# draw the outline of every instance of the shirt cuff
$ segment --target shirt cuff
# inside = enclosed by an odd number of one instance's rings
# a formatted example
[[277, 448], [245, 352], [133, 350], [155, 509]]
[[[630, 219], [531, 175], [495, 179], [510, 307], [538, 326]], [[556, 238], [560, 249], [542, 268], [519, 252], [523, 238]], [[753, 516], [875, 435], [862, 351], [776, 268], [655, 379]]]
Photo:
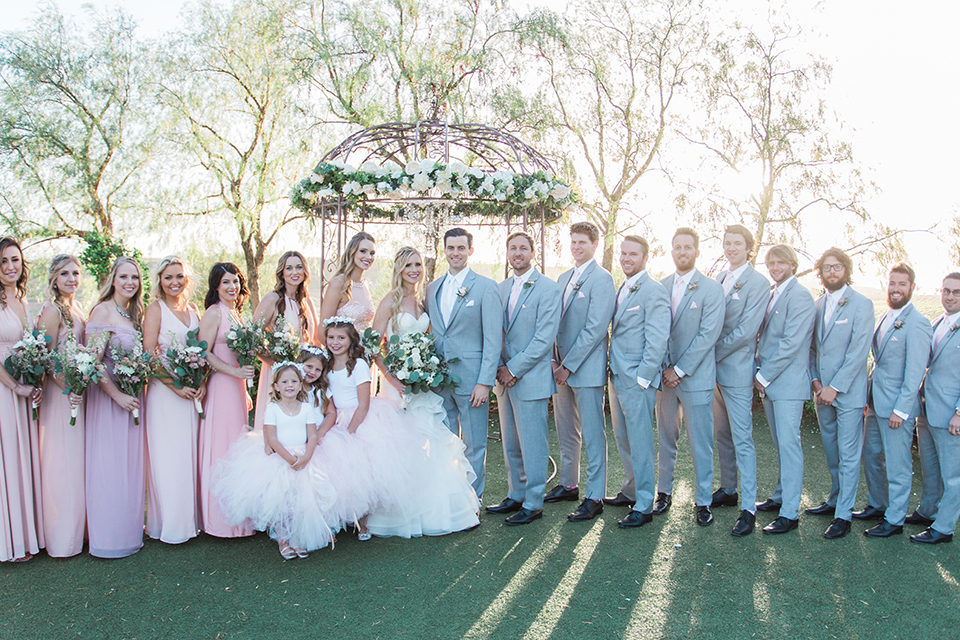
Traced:
[[508, 373], [513, 377], [515, 378], [518, 377], [514, 375], [510, 370], [508, 366], [504, 365], [508, 369]]
[[756, 375], [756, 379], [765, 389], [770, 384], [758, 371]]
[[644, 390], [648, 388], [651, 383], [651, 381], [639, 376], [638, 375], [637, 380], [637, 381], [640, 387]]
[[686, 375], [678, 366], [674, 365], [673, 367], [676, 374], [677, 374], [678, 378], [682, 378], [686, 376]]
[[909, 416], [905, 413], [901, 411], [894, 409], [892, 412], [903, 420], [907, 420]]

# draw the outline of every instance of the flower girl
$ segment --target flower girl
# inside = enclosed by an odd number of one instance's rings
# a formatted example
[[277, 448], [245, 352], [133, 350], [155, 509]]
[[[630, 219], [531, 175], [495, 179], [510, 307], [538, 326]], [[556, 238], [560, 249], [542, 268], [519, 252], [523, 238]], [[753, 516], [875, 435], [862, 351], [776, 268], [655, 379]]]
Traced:
[[232, 525], [246, 521], [258, 530], [269, 530], [271, 536], [278, 541], [281, 555], [286, 559], [307, 557], [309, 551], [334, 543], [333, 532], [339, 527], [331, 510], [336, 501], [336, 489], [314, 454], [318, 438], [314, 408], [304, 384], [303, 367], [299, 363], [284, 362], [273, 364], [270, 380], [270, 401], [265, 410], [263, 431], [249, 433], [232, 445], [226, 458], [218, 464], [214, 489], [219, 498], [221, 508]]

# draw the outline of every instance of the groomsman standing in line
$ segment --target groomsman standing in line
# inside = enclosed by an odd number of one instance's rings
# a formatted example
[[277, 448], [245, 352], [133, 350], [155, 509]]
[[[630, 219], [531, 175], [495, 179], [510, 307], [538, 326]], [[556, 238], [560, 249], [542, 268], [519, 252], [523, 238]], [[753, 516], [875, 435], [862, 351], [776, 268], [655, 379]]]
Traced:
[[428, 284], [425, 300], [438, 352], [447, 360], [455, 358], [460, 360], [451, 366], [451, 373], [460, 378], [460, 385], [454, 390], [444, 389], [441, 394], [450, 430], [465, 442], [465, 455], [476, 475], [473, 488], [481, 499], [484, 490], [489, 391], [495, 382], [497, 365], [500, 356], [502, 333], [502, 307], [495, 282], [472, 271], [468, 266], [468, 259], [473, 254], [472, 235], [462, 228], [452, 228], [444, 234], [444, 252], [449, 268], [443, 279]]
[[809, 515], [833, 515], [834, 519], [823, 535], [828, 539], [841, 538], [849, 532], [860, 474], [860, 460], [863, 443], [863, 414], [867, 393], [867, 362], [874, 321], [874, 309], [871, 301], [851, 288], [853, 263], [844, 251], [830, 247], [814, 266], [827, 293], [817, 301], [813, 339], [810, 351], [810, 372], [820, 430], [831, 481], [831, 490], [827, 500], [817, 507], [804, 510]]
[[609, 395], [613, 426], [625, 476], [622, 489], [614, 499], [603, 499], [607, 505], [633, 507], [629, 514], [617, 523], [622, 528], [639, 527], [652, 521], [655, 483], [654, 464], [653, 418], [657, 389], [660, 384], [660, 367], [666, 352], [670, 321], [670, 302], [664, 287], [649, 276], [645, 270], [649, 249], [647, 240], [628, 234], [621, 244], [620, 264], [627, 278], [618, 292], [612, 326], [610, 348], [610, 374]]
[[658, 457], [658, 493], [653, 514], [663, 514], [670, 508], [681, 420], [685, 422], [695, 470], [695, 500], [697, 525], [706, 526], [712, 523], [713, 440], [714, 436], [712, 402], [716, 381], [715, 347], [723, 324], [724, 310], [723, 288], [717, 282], [702, 275], [695, 267], [700, 238], [694, 229], [680, 227], [672, 239], [672, 255], [677, 271], [661, 281], [671, 298], [672, 321], [667, 353], [663, 364], [662, 387], [657, 402], [659, 444]]
[[729, 263], [728, 269], [720, 273], [717, 279], [723, 286], [725, 306], [723, 326], [716, 346], [717, 380], [713, 402], [714, 425], [720, 468], [720, 488], [713, 493], [711, 507], [738, 506], [737, 484], [739, 472], [742, 495], [742, 509], [731, 535], [738, 537], [749, 535], [754, 530], [756, 495], [756, 456], [752, 433], [753, 372], [758, 332], [763, 319], [770, 289], [769, 281], [748, 262], [755, 245], [753, 234], [741, 225], [733, 225], [726, 228], [723, 244], [725, 255]]
[[548, 468], [548, 400], [557, 390], [551, 367], [551, 354], [559, 324], [560, 294], [558, 285], [531, 266], [535, 252], [533, 238], [524, 231], [516, 231], [507, 238], [507, 256], [515, 275], [500, 283], [499, 288], [504, 311], [503, 324], [503, 345], [495, 390], [498, 397], [498, 409], [508, 483], [508, 496], [500, 504], [486, 507], [489, 513], [512, 514], [504, 521], [509, 525], [525, 525], [541, 517]]
[[767, 512], [779, 509], [778, 519], [762, 529], [765, 534], [783, 534], [797, 527], [803, 475], [803, 459], [800, 430], [804, 402], [810, 398], [810, 384], [809, 353], [814, 322], [814, 301], [810, 294], [794, 277], [799, 263], [796, 252], [788, 245], [776, 245], [769, 250], [765, 259], [766, 266], [775, 285], [766, 308], [765, 317], [759, 333], [755, 383], [763, 398], [764, 410], [778, 454], [779, 470], [777, 487], [772, 497], [757, 505], [757, 510]]
[[880, 320], [872, 342], [874, 366], [870, 376], [863, 451], [863, 459], [868, 491], [868, 505], [863, 511], [852, 514], [857, 519], [881, 519], [880, 523], [864, 532], [868, 537], [883, 538], [901, 534], [908, 507], [913, 474], [911, 447], [915, 422], [920, 412], [920, 391], [930, 353], [932, 330], [929, 320], [916, 310], [910, 301], [915, 288], [915, 272], [908, 264], [898, 263], [891, 270], [888, 282], [887, 298], [889, 309]]
[[924, 532], [910, 536], [911, 541], [918, 543], [935, 544], [950, 542], [960, 513], [960, 376], [957, 371], [960, 360], [960, 273], [950, 273], [942, 282], [941, 301], [945, 312], [934, 324], [929, 364], [923, 388], [927, 424], [936, 457], [936, 464], [924, 467], [924, 474], [934, 472], [943, 488], [942, 494], [932, 497], [940, 500], [935, 519]]
[[603, 403], [607, 369], [608, 330], [614, 310], [616, 291], [611, 274], [595, 262], [594, 258], [599, 242], [599, 229], [590, 222], [577, 222], [570, 227], [571, 253], [576, 266], [560, 276], [558, 282], [562, 295], [561, 317], [554, 354], [553, 370], [558, 390], [554, 398], [554, 412], [561, 452], [561, 481], [545, 497], [546, 502], [578, 499], [581, 443], [585, 444], [588, 464], [585, 498], [576, 510], [567, 517], [571, 521], [591, 520], [602, 512], [606, 486], [606, 467], [607, 457]]

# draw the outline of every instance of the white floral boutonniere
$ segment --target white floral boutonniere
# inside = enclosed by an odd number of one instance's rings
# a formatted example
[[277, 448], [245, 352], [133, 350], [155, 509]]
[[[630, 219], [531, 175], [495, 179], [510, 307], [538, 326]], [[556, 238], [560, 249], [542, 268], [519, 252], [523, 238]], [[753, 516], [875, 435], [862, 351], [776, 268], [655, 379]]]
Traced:
[[457, 294], [458, 298], [462, 300], [467, 296], [469, 292], [469, 288], [467, 287], [461, 287], [457, 290]]
[[577, 293], [580, 289], [584, 283], [584, 280], [581, 279], [575, 284], [573, 290], [572, 288], [572, 293]]
[[527, 280], [529, 281], [524, 282], [522, 287], [524, 290], [528, 290], [529, 288], [533, 286], [534, 282]]
[[960, 329], [960, 321], [957, 321], [959, 322], [955, 322], [950, 328], [949, 331], [952, 333]]
[[904, 321], [901, 319], [899, 319], [894, 322], [893, 327], [894, 330], [898, 330], [901, 329], [904, 325]]
[[848, 303], [849, 299], [849, 298], [845, 297], [838, 301], [837, 306], [838, 309], [842, 308]]
[[739, 280], [734, 284], [733, 288], [733, 292], [737, 292], [742, 289], [745, 283], [743, 280]]
[[640, 285], [639, 283], [635, 283], [629, 288], [628, 293], [634, 293], [639, 289]]
[[698, 282], [693, 281], [695, 282], [690, 282], [688, 286], [684, 295], [688, 294], [698, 289]]

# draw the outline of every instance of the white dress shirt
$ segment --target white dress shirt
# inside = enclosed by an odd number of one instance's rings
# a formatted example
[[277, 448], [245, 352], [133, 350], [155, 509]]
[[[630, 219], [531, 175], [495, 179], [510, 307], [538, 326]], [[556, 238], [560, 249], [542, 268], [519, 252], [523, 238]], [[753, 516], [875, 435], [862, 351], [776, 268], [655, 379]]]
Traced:
[[469, 267], [462, 269], [457, 275], [448, 274], [444, 280], [441, 293], [440, 310], [443, 317], [444, 325], [449, 323], [451, 314], [457, 298], [457, 293], [469, 272]]

